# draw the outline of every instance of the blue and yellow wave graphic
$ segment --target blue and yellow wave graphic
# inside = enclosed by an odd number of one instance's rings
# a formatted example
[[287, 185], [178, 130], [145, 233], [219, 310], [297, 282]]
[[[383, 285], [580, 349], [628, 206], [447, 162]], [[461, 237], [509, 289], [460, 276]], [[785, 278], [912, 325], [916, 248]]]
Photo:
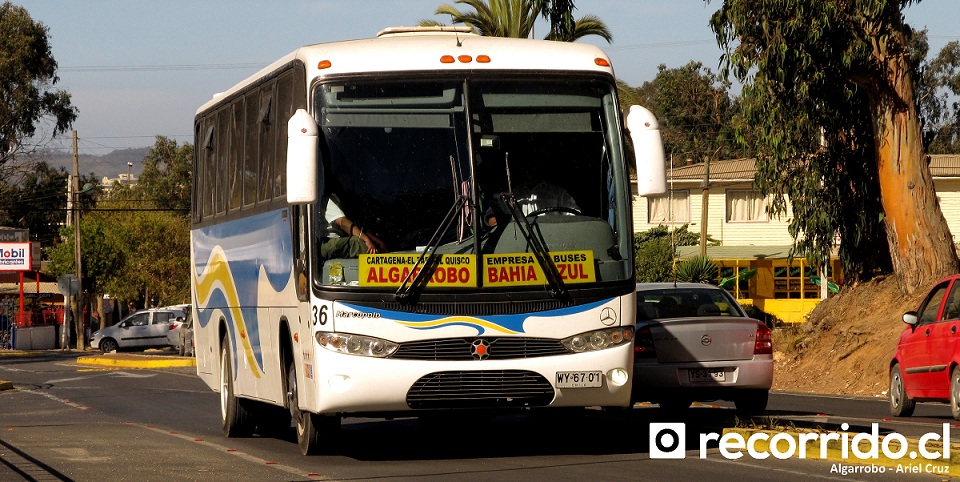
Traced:
[[[227, 309], [227, 321], [232, 324], [231, 334], [236, 333], [239, 340], [239, 346], [255, 377], [260, 378], [264, 370], [255, 356], [242, 311], [238, 292], [226, 255], [220, 246], [215, 246], [211, 251], [204, 271], [200, 275], [194, 274], [198, 308], [209, 304], [214, 295], [219, 294], [224, 298]], [[234, 339], [234, 346], [238, 346], [238, 340]]]

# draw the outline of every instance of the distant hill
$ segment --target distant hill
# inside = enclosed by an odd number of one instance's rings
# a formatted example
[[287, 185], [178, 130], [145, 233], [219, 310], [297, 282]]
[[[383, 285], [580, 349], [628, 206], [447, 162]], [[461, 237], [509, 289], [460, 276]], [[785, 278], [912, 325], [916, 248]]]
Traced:
[[[150, 147], [119, 149], [100, 156], [81, 153], [78, 157], [79, 173], [83, 175], [94, 173], [97, 178], [106, 177], [116, 178], [119, 174], [126, 174], [129, 168], [131, 173], [138, 177], [143, 169], [143, 160]], [[73, 154], [57, 150], [41, 151], [33, 152], [31, 157], [36, 161], [43, 161], [55, 168], [63, 167], [69, 173], [73, 174]], [[128, 166], [128, 162], [132, 163], [132, 166]]]

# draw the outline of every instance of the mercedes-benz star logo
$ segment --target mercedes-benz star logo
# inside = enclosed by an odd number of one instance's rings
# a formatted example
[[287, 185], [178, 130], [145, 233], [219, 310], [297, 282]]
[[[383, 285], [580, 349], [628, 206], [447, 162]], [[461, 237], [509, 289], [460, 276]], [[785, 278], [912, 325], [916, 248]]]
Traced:
[[617, 314], [614, 309], [607, 307], [601, 311], [600, 316], [600, 322], [606, 326], [610, 326], [614, 325], [617, 321]]
[[712, 342], [712, 338], [708, 335], [706, 334], [701, 337], [700, 341], [703, 346], [709, 346]]

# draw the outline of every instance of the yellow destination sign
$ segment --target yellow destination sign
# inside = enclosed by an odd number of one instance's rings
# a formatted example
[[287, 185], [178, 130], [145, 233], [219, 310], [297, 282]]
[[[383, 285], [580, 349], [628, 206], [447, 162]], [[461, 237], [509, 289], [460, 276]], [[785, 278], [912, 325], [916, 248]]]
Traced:
[[[548, 285], [547, 280], [541, 267], [532, 253], [514, 253], [508, 254], [485, 255], [483, 259], [482, 274], [484, 278], [484, 286], [491, 287], [514, 286]], [[549, 255], [558, 269], [560, 276], [564, 283], [583, 283], [596, 281], [593, 253], [589, 250], [575, 251], [551, 252]]]
[[[399, 287], [409, 275], [411, 282], [426, 262], [418, 266], [416, 264], [420, 254], [365, 254], [359, 256], [359, 285], [365, 286]], [[428, 282], [427, 287], [440, 288], [462, 288], [478, 286], [476, 255], [444, 254], [438, 256], [442, 259]]]

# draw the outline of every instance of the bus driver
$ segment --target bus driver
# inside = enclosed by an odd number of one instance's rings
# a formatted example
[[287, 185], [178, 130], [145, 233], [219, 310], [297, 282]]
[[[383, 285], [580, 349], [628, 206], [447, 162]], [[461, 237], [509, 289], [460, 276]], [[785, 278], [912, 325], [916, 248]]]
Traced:
[[377, 236], [352, 222], [343, 212], [339, 206], [336, 196], [332, 194], [323, 198], [321, 205], [325, 213], [326, 226], [324, 230], [325, 238], [321, 243], [320, 254], [323, 259], [340, 258], [354, 258], [361, 254], [374, 254], [387, 251], [386, 245]]

